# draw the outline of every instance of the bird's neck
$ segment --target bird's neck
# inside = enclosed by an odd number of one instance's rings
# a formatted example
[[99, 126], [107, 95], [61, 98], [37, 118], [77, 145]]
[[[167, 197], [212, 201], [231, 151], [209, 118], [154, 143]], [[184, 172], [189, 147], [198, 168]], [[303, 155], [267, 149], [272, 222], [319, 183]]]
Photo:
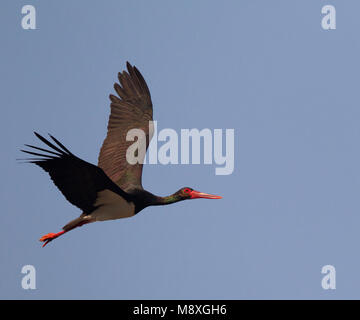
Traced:
[[156, 201], [155, 205], [165, 205], [175, 203], [182, 200], [182, 198], [177, 194], [173, 194], [168, 196], [162, 197], [156, 197]]

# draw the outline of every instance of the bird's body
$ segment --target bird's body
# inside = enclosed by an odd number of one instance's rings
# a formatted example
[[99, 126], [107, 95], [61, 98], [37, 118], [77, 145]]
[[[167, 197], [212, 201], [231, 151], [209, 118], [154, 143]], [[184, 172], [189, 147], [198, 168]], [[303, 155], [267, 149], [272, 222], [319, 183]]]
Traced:
[[35, 150], [30, 151], [26, 150], [21, 150], [37, 158], [26, 159], [45, 170], [68, 201], [82, 210], [81, 216], [64, 226], [62, 231], [58, 233], [50, 233], [39, 239], [44, 242], [44, 246], [57, 237], [75, 228], [91, 222], [119, 219], [133, 216], [148, 206], [169, 204], [187, 199], [203, 198], [218, 199], [222, 197], [202, 193], [186, 187], [167, 197], [158, 197], [143, 189], [141, 182], [144, 154], [136, 155], [141, 159], [132, 165], [127, 159], [127, 151], [133, 142], [126, 139], [129, 130], [138, 129], [143, 130], [145, 141], [141, 141], [147, 148], [152, 137], [151, 127], [152, 115], [152, 104], [149, 90], [143, 77], [136, 68], [127, 63], [127, 71], [118, 74], [119, 84], [115, 83], [114, 87], [119, 97], [110, 94], [111, 106], [111, 111], [108, 124], [108, 132], [99, 154], [98, 167], [77, 157], [67, 149], [64, 145], [51, 135], [52, 143], [37, 133], [34, 134], [51, 149], [45, 149], [31, 145], [25, 145]]

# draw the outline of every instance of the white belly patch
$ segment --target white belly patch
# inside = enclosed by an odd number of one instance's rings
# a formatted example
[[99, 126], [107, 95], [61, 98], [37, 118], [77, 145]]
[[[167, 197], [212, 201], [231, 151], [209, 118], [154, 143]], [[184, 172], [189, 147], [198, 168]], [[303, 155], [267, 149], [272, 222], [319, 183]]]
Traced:
[[100, 207], [94, 211], [91, 215], [96, 221], [100, 221], [111, 220], [129, 217], [133, 216], [135, 213], [135, 207], [134, 203], [127, 201], [117, 194], [109, 190], [105, 190], [98, 193], [98, 197], [95, 205]]

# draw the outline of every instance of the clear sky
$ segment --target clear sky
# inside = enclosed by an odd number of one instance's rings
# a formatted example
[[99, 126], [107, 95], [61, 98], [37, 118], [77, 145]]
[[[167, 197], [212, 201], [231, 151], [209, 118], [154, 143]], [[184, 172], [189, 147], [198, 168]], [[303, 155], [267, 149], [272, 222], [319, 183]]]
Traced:
[[[359, 298], [360, 240], [360, 149], [359, 60], [360, 2], [355, 0], [248, 1], [103, 1], [7, 0], [0, 3], [0, 41], [1, 145], [0, 298], [37, 299], [279, 299], [307, 299]], [[123, 70], [127, 59], [140, 69], [150, 86], [158, 128], [235, 129], [235, 166], [233, 174], [219, 177], [214, 174], [216, 165], [146, 165], [144, 171], [144, 187], [155, 194], [167, 195], [185, 186], [224, 196], [222, 200], [202, 200], [186, 201], [169, 206], [148, 208], [134, 218], [92, 224], [71, 232], [42, 248], [38, 240], [44, 233], [60, 231], [63, 225], [80, 214], [79, 209], [68, 203], [41, 169], [33, 165], [17, 163], [23, 143], [38, 144], [32, 132], [51, 133], [81, 158], [96, 164], [99, 149], [105, 136], [109, 109], [108, 93], [112, 93], [117, 72]], [[28, 4], [35, 6], [37, 30], [22, 30], [21, 7]], [[321, 8], [329, 3], [336, 7], [336, 30], [323, 30]], [[36, 290], [24, 290], [21, 285], [23, 265], [33, 265], [36, 269]], [[329, 264], [336, 268], [336, 290], [323, 290], [321, 268]]]

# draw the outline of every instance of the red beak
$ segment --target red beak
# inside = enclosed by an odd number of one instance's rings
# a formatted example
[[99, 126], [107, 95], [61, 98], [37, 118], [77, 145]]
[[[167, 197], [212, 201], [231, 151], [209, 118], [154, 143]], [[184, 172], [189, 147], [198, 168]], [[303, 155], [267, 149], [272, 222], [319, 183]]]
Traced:
[[192, 192], [191, 190], [190, 196], [191, 194], [191, 199], [203, 198], [208, 199], [221, 199], [222, 197], [220, 196], [204, 193], [197, 191], [193, 190]]

